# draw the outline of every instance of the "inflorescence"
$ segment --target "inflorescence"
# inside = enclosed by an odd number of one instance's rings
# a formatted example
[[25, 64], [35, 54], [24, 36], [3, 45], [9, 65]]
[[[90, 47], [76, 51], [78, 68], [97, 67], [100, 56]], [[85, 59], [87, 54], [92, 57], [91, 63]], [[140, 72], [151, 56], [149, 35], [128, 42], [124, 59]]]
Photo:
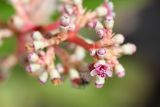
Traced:
[[[128, 43], [123, 44], [125, 37], [121, 34], [115, 34], [112, 30], [114, 25], [114, 21], [115, 15], [113, 3], [109, 0], [105, 0], [104, 3], [93, 11], [85, 9], [82, 4], [84, 2], [81, 0], [61, 0], [58, 8], [61, 14], [60, 18], [56, 21], [50, 24], [45, 25], [45, 19], [49, 18], [50, 14], [51, 10], [47, 10], [41, 9], [43, 11], [37, 15], [35, 15], [36, 9], [41, 7], [44, 3], [40, 0], [12, 0], [11, 3], [16, 11], [15, 15], [11, 17], [8, 24], [0, 29], [0, 42], [1, 44], [3, 39], [11, 36], [16, 35], [17, 41], [17, 49], [15, 53], [2, 60], [0, 63], [0, 78], [3, 78], [3, 75], [14, 65], [15, 65], [20, 58], [18, 57], [23, 57], [23, 63], [28, 73], [39, 78], [40, 83], [45, 84], [49, 78], [54, 85], [60, 85], [68, 75], [74, 87], [76, 87], [87, 84], [94, 80], [96, 88], [102, 88], [107, 78], [112, 77], [113, 73], [114, 73], [121, 78], [125, 76], [125, 70], [118, 60], [122, 55], [132, 55], [136, 51], [136, 47], [134, 44]], [[99, 39], [95, 41], [89, 39], [84, 37], [80, 33], [81, 28], [86, 29], [90, 29], [94, 30]], [[89, 63], [85, 60], [87, 56], [87, 51], [92, 58], [93, 58], [93, 62], [88, 64]], [[44, 16], [43, 12], [45, 13], [46, 11], [50, 11], [49, 13]], [[46, 2], [54, 2], [55, 5], [55, 0], [49, 0]], [[43, 18], [41, 21], [41, 16]]]

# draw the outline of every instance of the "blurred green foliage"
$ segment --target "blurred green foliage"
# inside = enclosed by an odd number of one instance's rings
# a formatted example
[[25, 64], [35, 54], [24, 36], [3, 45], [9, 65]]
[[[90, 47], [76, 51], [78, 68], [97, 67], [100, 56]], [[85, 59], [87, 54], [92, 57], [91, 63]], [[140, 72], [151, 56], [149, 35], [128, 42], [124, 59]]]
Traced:
[[[150, 92], [152, 86], [152, 82], [150, 77], [145, 71], [145, 69], [141, 63], [134, 57], [125, 57], [121, 59], [122, 64], [126, 67], [127, 75], [124, 79], [119, 79], [115, 76], [112, 78], [107, 80], [104, 88], [100, 89], [96, 89], [93, 84], [89, 85], [89, 86], [78, 89], [73, 88], [68, 80], [61, 86], [57, 87], [53, 86], [49, 81], [45, 86], [39, 84], [36, 79], [28, 75], [22, 67], [18, 65], [13, 68], [11, 72], [10, 78], [3, 83], [0, 83], [0, 107], [70, 107], [74, 106], [79, 107], [132, 107], [132, 106], [136, 107], [142, 105], [148, 99], [146, 99]], [[127, 10], [131, 7], [135, 7], [143, 5], [144, 0], [113, 0], [116, 6], [116, 10], [124, 6]], [[15, 49], [16, 45], [16, 41], [13, 37], [9, 39], [5, 40], [4, 45], [0, 49], [0, 57], [8, 55], [12, 53]], [[0, 20], [7, 21], [8, 17], [12, 15], [14, 11], [11, 6], [4, 2], [6, 0], [0, 0]], [[84, 5], [88, 8], [93, 9], [104, 0], [84, 0]]]

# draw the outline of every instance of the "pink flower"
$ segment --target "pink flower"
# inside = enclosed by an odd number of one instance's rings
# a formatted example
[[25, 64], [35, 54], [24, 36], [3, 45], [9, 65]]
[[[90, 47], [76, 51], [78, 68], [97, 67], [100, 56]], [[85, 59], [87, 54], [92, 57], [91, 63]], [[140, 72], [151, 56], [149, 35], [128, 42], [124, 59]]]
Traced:
[[103, 77], [101, 78], [111, 77], [112, 75], [112, 71], [110, 71], [110, 68], [108, 64], [106, 64], [104, 60], [99, 60], [98, 62], [94, 64], [94, 68], [91, 72], [91, 76], [97, 75], [98, 76]]

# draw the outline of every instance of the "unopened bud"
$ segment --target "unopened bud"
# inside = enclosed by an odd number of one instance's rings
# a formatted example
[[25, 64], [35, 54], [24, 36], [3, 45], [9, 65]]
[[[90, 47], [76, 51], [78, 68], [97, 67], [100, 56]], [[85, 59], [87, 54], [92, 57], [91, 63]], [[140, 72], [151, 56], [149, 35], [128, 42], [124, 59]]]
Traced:
[[115, 72], [117, 76], [121, 78], [125, 76], [125, 71], [124, 67], [120, 64], [116, 64], [118, 65], [115, 65]]
[[128, 43], [126, 45], [125, 43], [122, 47], [122, 51], [124, 54], [131, 55], [136, 52], [136, 46], [134, 44]]
[[48, 77], [48, 73], [46, 72], [42, 72], [44, 73], [40, 74], [39, 79], [39, 81], [43, 84], [47, 82]]

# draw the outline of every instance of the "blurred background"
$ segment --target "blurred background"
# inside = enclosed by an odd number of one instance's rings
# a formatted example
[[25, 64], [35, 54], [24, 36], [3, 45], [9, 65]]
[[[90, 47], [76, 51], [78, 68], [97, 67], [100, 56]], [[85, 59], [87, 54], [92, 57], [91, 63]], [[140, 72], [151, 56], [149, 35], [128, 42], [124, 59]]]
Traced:
[[[68, 79], [62, 86], [56, 87], [49, 82], [44, 86], [38, 83], [36, 79], [28, 75], [23, 68], [19, 65], [17, 65], [13, 68], [9, 78], [5, 81], [0, 84], [0, 107], [70, 107], [74, 106], [79, 107], [136, 107], [160, 107], [160, 64], [160, 50], [159, 46], [160, 38], [160, 0], [111, 0], [114, 2], [116, 14], [115, 25], [114, 29], [115, 33], [123, 33], [126, 37], [126, 42], [131, 42], [137, 44], [138, 50], [136, 54], [132, 56], [125, 56], [120, 59], [120, 61], [126, 69], [127, 73], [126, 77], [122, 79], [115, 77], [107, 80], [104, 88], [100, 89], [95, 89], [94, 84], [90, 84], [89, 86], [78, 89], [72, 87]], [[0, 57], [8, 55], [15, 50], [16, 45], [16, 41], [13, 37], [9, 39], [6, 39], [2, 47], [0, 47]], [[0, 0], [0, 20], [6, 21], [14, 12], [13, 8], [8, 4], [7, 5], [6, 0]], [[90, 9], [94, 9], [94, 8], [103, 2], [103, 0], [84, 0], [84, 6]]]

